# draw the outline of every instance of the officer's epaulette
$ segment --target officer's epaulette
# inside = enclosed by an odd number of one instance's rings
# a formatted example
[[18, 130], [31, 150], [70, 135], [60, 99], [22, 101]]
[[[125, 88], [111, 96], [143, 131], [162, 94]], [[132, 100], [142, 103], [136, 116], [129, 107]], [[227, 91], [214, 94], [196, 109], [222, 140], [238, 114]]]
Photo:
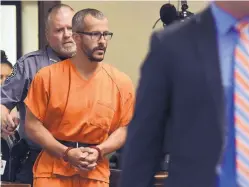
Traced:
[[19, 58], [18, 61], [23, 61], [27, 59], [28, 58], [35, 56], [40, 56], [44, 55], [45, 51], [43, 50], [36, 50], [38, 51], [34, 51], [26, 54]]

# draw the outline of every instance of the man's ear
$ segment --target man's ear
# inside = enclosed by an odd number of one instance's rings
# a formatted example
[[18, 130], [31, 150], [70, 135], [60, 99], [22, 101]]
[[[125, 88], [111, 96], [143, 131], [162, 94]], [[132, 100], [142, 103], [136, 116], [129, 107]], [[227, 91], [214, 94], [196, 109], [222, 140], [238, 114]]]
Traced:
[[79, 34], [75, 33], [74, 34], [73, 32], [72, 37], [75, 42], [75, 43], [79, 43], [80, 42], [80, 38]]

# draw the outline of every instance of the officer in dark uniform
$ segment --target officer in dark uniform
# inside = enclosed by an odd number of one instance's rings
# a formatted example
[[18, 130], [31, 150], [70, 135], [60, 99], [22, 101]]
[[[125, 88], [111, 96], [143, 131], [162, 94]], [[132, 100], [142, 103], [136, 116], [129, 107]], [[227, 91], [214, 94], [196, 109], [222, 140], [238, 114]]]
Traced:
[[74, 14], [74, 10], [70, 6], [63, 4], [59, 4], [50, 9], [46, 22], [46, 36], [49, 45], [44, 49], [29, 53], [20, 58], [15, 65], [11, 74], [5, 81], [1, 88], [1, 133], [8, 135], [13, 134], [13, 132], [16, 128], [18, 124], [15, 123], [12, 116], [11, 117], [10, 112], [16, 105], [19, 109], [20, 115], [20, 121], [19, 134], [28, 146], [29, 152], [28, 158], [22, 162], [19, 172], [15, 176], [15, 181], [28, 184], [33, 184], [33, 178], [32, 169], [37, 156], [41, 150], [39, 146], [29, 140], [26, 136], [24, 131], [25, 115], [25, 106], [23, 102], [27, 94], [31, 82], [37, 71], [44, 67], [73, 56], [76, 50], [76, 46], [72, 38], [72, 18]]

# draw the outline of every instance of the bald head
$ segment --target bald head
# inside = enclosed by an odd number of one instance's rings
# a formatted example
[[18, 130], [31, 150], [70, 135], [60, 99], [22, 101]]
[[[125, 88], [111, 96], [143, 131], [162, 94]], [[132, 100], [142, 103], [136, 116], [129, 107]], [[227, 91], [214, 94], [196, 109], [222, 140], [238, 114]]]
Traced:
[[68, 57], [72, 57], [73, 54], [75, 54], [76, 48], [75, 44], [72, 38], [72, 19], [74, 15], [74, 10], [69, 6], [64, 4], [60, 4], [51, 8], [48, 14], [48, 16], [46, 22], [46, 34], [47, 40], [50, 46], [58, 55], [58, 56], [66, 58]]
[[74, 14], [74, 12], [73, 7], [72, 9], [69, 5], [63, 4], [58, 4], [54, 6], [49, 9], [46, 20], [45, 21], [46, 29], [48, 29], [50, 23], [54, 16], [58, 15], [58, 13], [62, 11], [65, 12], [69, 12]]

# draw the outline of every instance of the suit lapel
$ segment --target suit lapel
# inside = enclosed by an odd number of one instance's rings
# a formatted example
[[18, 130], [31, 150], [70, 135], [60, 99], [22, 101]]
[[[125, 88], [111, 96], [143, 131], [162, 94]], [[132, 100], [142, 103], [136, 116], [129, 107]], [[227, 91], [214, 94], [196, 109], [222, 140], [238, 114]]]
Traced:
[[197, 45], [198, 58], [203, 65], [203, 71], [205, 75], [207, 83], [210, 92], [207, 94], [211, 94], [217, 109], [216, 113], [218, 114], [218, 120], [222, 126], [222, 130], [224, 133], [224, 125], [225, 113], [224, 90], [222, 85], [220, 65], [219, 58], [218, 44], [217, 40], [215, 23], [210, 8], [207, 8], [204, 12], [196, 16], [196, 26], [195, 30], [199, 31], [196, 36], [192, 36], [196, 38], [192, 41], [196, 41]]

